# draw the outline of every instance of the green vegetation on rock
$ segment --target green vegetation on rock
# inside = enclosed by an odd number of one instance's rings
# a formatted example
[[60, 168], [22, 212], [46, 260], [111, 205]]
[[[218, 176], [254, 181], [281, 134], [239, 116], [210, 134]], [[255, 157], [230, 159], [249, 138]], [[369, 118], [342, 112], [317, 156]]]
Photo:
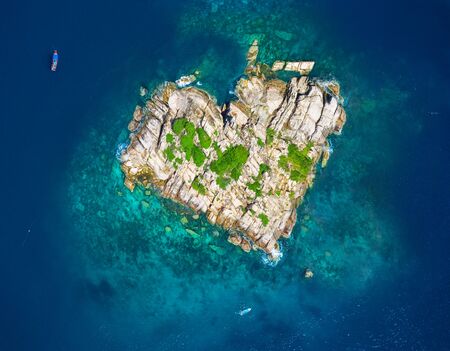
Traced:
[[262, 213], [261, 212], [258, 216], [258, 217], [261, 221], [263, 225], [263, 226], [267, 226], [269, 222], [269, 219], [266, 214]]
[[213, 145], [213, 147], [215, 151], [219, 158], [220, 157], [221, 157], [223, 153], [219, 146], [217, 142], [214, 142]]
[[288, 147], [288, 155], [283, 155], [279, 157], [278, 163], [279, 167], [286, 171], [290, 173], [290, 179], [299, 182], [304, 181], [310, 172], [312, 167], [313, 161], [308, 155], [313, 145], [310, 141], [306, 147], [301, 150], [294, 144], [290, 144]]
[[266, 163], [265, 165], [264, 163], [259, 165], [259, 172], [258, 177], [261, 177], [262, 175], [270, 170], [270, 168]]
[[173, 134], [169, 133], [167, 133], [166, 136], [166, 140], [168, 143], [172, 143], [174, 141], [174, 137]]
[[258, 138], [257, 141], [257, 145], [261, 147], [264, 147], [265, 145], [261, 138]]
[[173, 161], [175, 158], [175, 156], [173, 152], [172, 148], [169, 147], [164, 150], [164, 154], [169, 161]]
[[182, 151], [184, 152], [186, 156], [186, 160], [190, 160], [192, 154], [192, 150], [194, 146], [193, 136], [191, 135], [183, 135], [180, 140], [180, 143]]
[[173, 132], [177, 135], [180, 135], [183, 130], [184, 130], [185, 126], [188, 122], [186, 118], [181, 118], [174, 121], [172, 127]]
[[203, 149], [208, 149], [211, 145], [211, 138], [203, 128], [197, 128], [196, 130], [199, 140], [200, 144]]
[[278, 166], [287, 172], [289, 172], [288, 156], [282, 155], [281, 157], [280, 155], [278, 162]]
[[[185, 154], [185, 158], [188, 162], [192, 158], [196, 166], [199, 167], [205, 163], [206, 156], [202, 149], [206, 149], [210, 147], [212, 142], [210, 137], [203, 128], [198, 128], [196, 129], [194, 124], [185, 118], [179, 118], [173, 122], [172, 127], [173, 132], [180, 138], [180, 148]], [[170, 133], [166, 135], [166, 140], [170, 143], [174, 141], [174, 136]], [[194, 139], [197, 133], [200, 146], [195, 143]]]
[[217, 185], [222, 189], [225, 190], [228, 185], [230, 182], [231, 181], [230, 178], [225, 178], [227, 177], [218, 176], [216, 180]]
[[267, 128], [266, 133], [266, 145], [271, 145], [274, 139], [275, 135], [275, 130], [271, 128]]
[[192, 148], [192, 155], [194, 162], [196, 165], [198, 167], [202, 166], [206, 158], [206, 156], [202, 150], [202, 149], [194, 145]]
[[261, 190], [262, 184], [261, 185], [262, 175], [271, 169], [270, 168], [270, 167], [266, 164], [260, 164], [259, 167], [259, 172], [257, 177], [253, 177], [254, 181], [253, 183], [247, 183], [248, 188], [251, 190], [255, 193], [255, 197], [258, 197], [262, 195], [262, 188]]
[[231, 176], [234, 180], [238, 180], [241, 174], [243, 167], [247, 160], [249, 156], [249, 151], [242, 145], [238, 145], [234, 146], [230, 146], [223, 152], [218, 153], [218, 158], [211, 163], [211, 170], [221, 177], [227, 176]]
[[[172, 126], [172, 129], [175, 134], [180, 137], [180, 145], [181, 149], [185, 154], [185, 158], [188, 162], [193, 155], [194, 161], [197, 166], [201, 166], [203, 164], [205, 157], [204, 153], [194, 144], [195, 131], [196, 131], [194, 124], [185, 118], [182, 118], [175, 120]], [[169, 134], [165, 137], [167, 138]]]
[[204, 195], [206, 194], [206, 190], [204, 186], [200, 181], [198, 177], [196, 177], [191, 184], [193, 189], [197, 191], [199, 194]]
[[256, 197], [258, 197], [262, 195], [261, 184], [258, 180], [256, 180], [252, 183], [247, 183], [248, 188], [254, 192]]

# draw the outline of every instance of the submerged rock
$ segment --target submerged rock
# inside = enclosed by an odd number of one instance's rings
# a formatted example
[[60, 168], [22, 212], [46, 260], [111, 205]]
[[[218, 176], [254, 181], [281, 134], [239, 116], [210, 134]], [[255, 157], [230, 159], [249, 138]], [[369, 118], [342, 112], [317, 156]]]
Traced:
[[238, 81], [235, 89], [236, 99], [219, 108], [215, 99], [206, 92], [196, 87], [181, 88], [172, 82], [166, 82], [157, 88], [141, 110], [135, 112], [139, 119], [130, 135], [130, 144], [121, 156], [121, 167], [125, 175], [125, 185], [132, 191], [136, 184], [151, 185], [159, 189], [163, 197], [172, 199], [206, 215], [210, 222], [232, 231], [228, 240], [248, 252], [252, 249], [262, 249], [272, 261], [282, 257], [277, 239], [289, 236], [296, 222], [296, 209], [314, 180], [316, 165], [320, 160], [329, 135], [341, 131], [346, 119], [345, 112], [341, 105], [337, 83], [329, 87], [305, 76], [296, 76], [287, 83], [277, 78], [276, 71], [283, 69], [308, 74], [315, 63], [311, 61], [298, 61], [292, 62], [276, 61], [272, 67], [256, 61], [258, 52], [258, 42], [254, 41], [247, 56], [246, 75]]
[[281, 39], [286, 41], [290, 41], [293, 37], [293, 35], [292, 33], [278, 30], [276, 30], [275, 33], [275, 35], [279, 37]]
[[307, 268], [306, 268], [304, 272], [304, 277], [307, 279], [311, 279], [314, 275], [314, 274], [311, 269]]
[[224, 248], [214, 245], [209, 245], [209, 248], [215, 252], [219, 255], [223, 256], [226, 252]]
[[200, 234], [199, 234], [193, 230], [186, 228], [185, 229], [185, 230], [189, 235], [195, 239], [197, 239], [201, 237]]
[[254, 40], [248, 51], [247, 56], [247, 61], [250, 63], [255, 63], [256, 61], [259, 50], [258, 41], [256, 40]]
[[146, 87], [142, 86], [140, 88], [140, 95], [141, 97], [145, 97], [148, 93], [148, 89]]
[[183, 224], [187, 224], [189, 222], [187, 218], [186, 217], [182, 217], [180, 220], [181, 223]]

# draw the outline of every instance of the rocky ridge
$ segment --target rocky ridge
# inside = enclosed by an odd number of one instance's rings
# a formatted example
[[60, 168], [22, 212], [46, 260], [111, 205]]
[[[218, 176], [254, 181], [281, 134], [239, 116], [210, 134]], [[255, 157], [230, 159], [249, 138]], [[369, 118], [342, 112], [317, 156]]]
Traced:
[[[237, 83], [235, 90], [236, 98], [219, 108], [215, 99], [206, 92], [196, 87], [167, 82], [158, 87], [143, 107], [137, 106], [128, 127], [130, 131], [130, 143], [121, 156], [121, 167], [125, 175], [125, 184], [132, 192], [136, 184], [159, 189], [163, 197], [172, 199], [206, 215], [208, 221], [230, 230], [229, 241], [247, 251], [259, 249], [265, 251], [271, 260], [279, 260], [281, 253], [278, 238], [289, 237], [296, 222], [296, 210], [314, 179], [316, 166], [321, 158], [324, 167], [330, 155], [327, 138], [331, 133], [340, 134], [346, 119], [337, 82], [311, 79], [307, 76], [314, 66], [312, 61], [287, 62], [275, 61], [272, 66], [257, 62], [258, 44], [255, 40], [248, 51], [245, 75]], [[299, 73], [288, 82], [279, 79], [276, 72], [284, 70]]]

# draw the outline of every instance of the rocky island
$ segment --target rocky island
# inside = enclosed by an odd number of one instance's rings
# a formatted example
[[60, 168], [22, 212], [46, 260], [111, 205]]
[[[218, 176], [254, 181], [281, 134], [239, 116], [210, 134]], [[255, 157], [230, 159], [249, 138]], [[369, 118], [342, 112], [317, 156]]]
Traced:
[[[315, 63], [311, 61], [286, 62], [277, 60], [271, 66], [257, 61], [258, 44], [255, 40], [248, 51], [245, 75], [236, 83], [235, 98], [221, 106], [205, 91], [191, 85], [195, 80], [195, 75], [184, 76], [176, 82], [167, 82], [159, 86], [152, 94], [143, 107], [137, 106], [128, 127], [130, 131], [130, 143], [121, 155], [121, 167], [125, 175], [125, 184], [132, 192], [136, 184], [158, 188], [163, 197], [172, 199], [191, 208], [198, 213], [204, 213], [209, 221], [230, 230], [229, 241], [247, 251], [259, 249], [265, 251], [271, 260], [279, 260], [281, 253], [278, 238], [289, 237], [296, 222], [296, 210], [307, 190], [313, 183], [317, 162], [325, 166], [330, 154], [327, 138], [331, 133], [340, 134], [346, 119], [338, 83], [334, 81], [323, 81], [307, 77]], [[287, 83], [276, 76], [279, 71], [290, 71], [296, 73]]]

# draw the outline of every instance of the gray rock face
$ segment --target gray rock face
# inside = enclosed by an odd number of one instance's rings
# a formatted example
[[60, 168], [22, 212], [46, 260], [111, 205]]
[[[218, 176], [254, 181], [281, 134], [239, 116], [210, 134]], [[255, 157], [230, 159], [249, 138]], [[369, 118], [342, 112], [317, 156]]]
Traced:
[[[288, 83], [276, 78], [274, 70], [265, 64], [255, 63], [259, 45], [254, 41], [247, 56], [246, 76], [238, 82], [235, 90], [237, 98], [221, 108], [207, 92], [194, 87], [179, 88], [175, 83], [167, 82], [156, 89], [143, 108], [137, 106], [130, 124], [130, 144], [121, 157], [126, 186], [132, 191], [136, 184], [159, 188], [163, 197], [172, 199], [206, 215], [209, 221], [230, 230], [229, 241], [247, 251], [259, 249], [264, 250], [273, 261], [281, 256], [278, 240], [281, 236], [288, 238], [296, 222], [296, 210], [314, 179], [316, 164], [327, 149], [327, 137], [332, 133], [340, 133], [347, 117], [340, 103], [338, 83], [312, 80], [305, 76], [294, 77]], [[219, 165], [232, 165], [236, 156], [229, 150], [239, 145], [246, 156], [231, 174], [221, 172]], [[275, 65], [276, 70], [293, 68], [284, 63]], [[176, 127], [177, 120], [182, 120], [186, 129]], [[200, 140], [204, 131], [210, 143]], [[296, 67], [300, 71], [303, 67], [300, 62]], [[314, 64], [309, 61], [306, 71]]]

